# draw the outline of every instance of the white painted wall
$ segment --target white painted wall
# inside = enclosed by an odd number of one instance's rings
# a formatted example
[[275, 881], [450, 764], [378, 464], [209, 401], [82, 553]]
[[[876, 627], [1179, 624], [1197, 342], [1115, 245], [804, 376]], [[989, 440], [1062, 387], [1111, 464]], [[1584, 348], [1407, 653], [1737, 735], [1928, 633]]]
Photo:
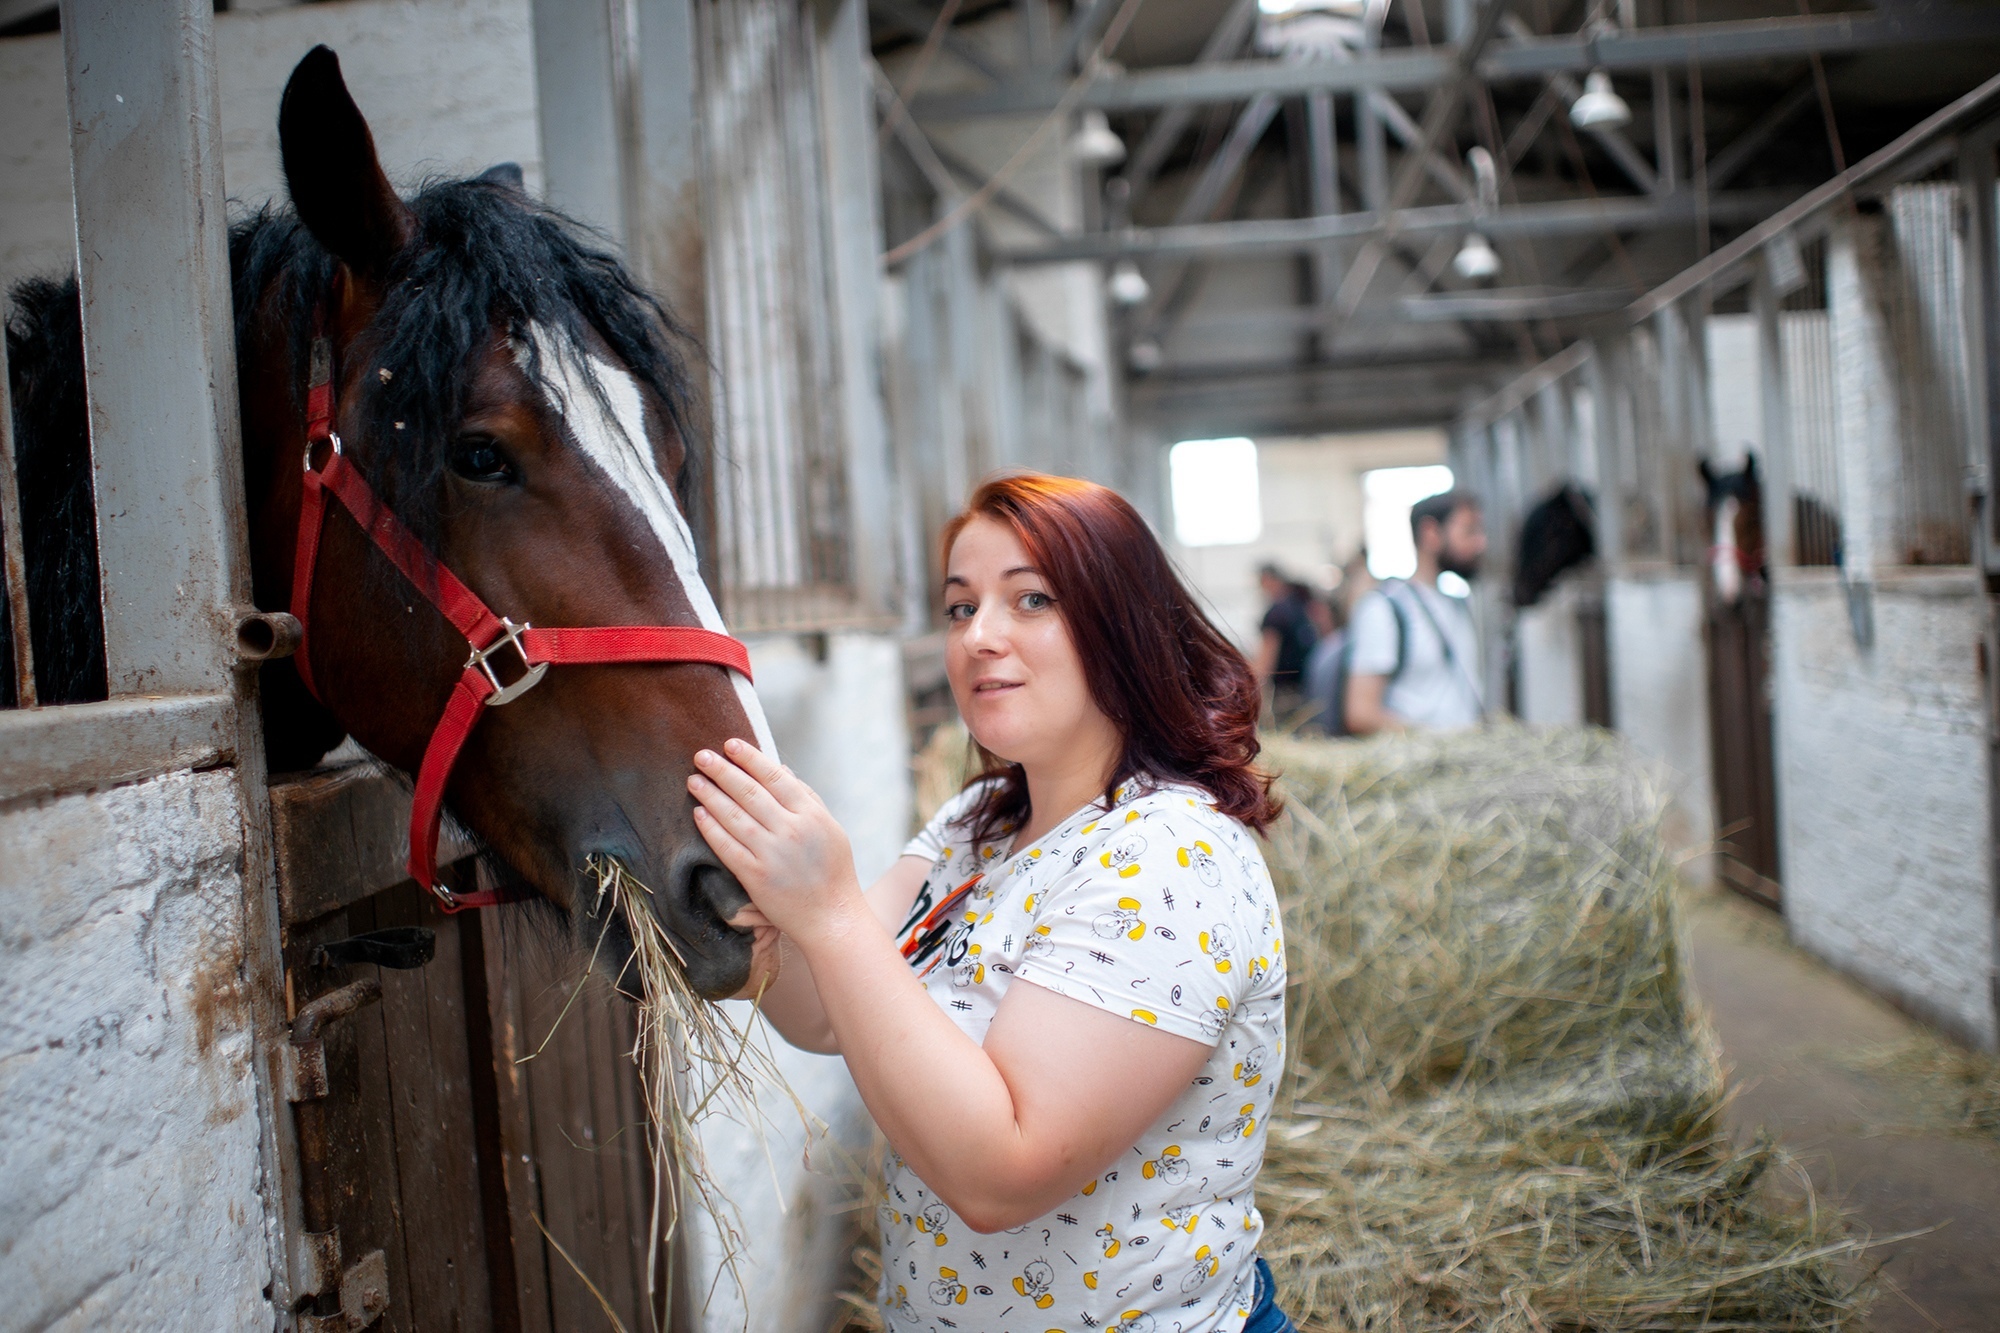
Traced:
[[[864, 1158], [873, 1128], [841, 1060], [793, 1050], [758, 1023], [795, 1093], [829, 1128], [831, 1141], [815, 1145], [807, 1168], [805, 1135], [791, 1106], [780, 1095], [767, 1095], [765, 1136], [720, 1118], [709, 1121], [701, 1133], [713, 1169], [729, 1184], [748, 1244], [743, 1258], [744, 1290], [724, 1274], [701, 1324], [717, 1333], [748, 1329], [778, 1333], [823, 1333], [835, 1315], [831, 1296], [846, 1277], [851, 1239], [848, 1220], [835, 1210], [852, 1195], [851, 1172]], [[825, 663], [817, 662], [797, 636], [769, 636], [751, 642], [758, 691], [784, 761], [822, 796], [849, 834], [862, 884], [869, 884], [894, 862], [910, 834], [911, 788], [900, 644], [886, 635], [830, 634]], [[720, 1264], [721, 1246], [711, 1221], [696, 1229], [696, 1272], [707, 1277]], [[732, 1017], [740, 1024], [749, 1019], [748, 1004], [731, 1003]]]
[[1570, 726], [1585, 722], [1582, 662], [1582, 640], [1577, 617], [1578, 590], [1572, 579], [1558, 582], [1535, 606], [1515, 612], [1515, 651], [1517, 655], [1517, 700], [1520, 720], [1533, 725]]
[[[325, 42], [339, 53], [346, 82], [372, 128], [385, 167], [399, 187], [413, 187], [429, 175], [469, 175], [506, 159], [520, 163], [531, 191], [540, 191], [542, 169], [528, 0], [339, 0], [261, 13], [227, 12], [216, 15], [225, 187], [233, 207], [255, 207], [283, 193], [276, 127], [279, 98], [291, 70], [312, 45]], [[60, 35], [0, 40], [0, 240], [0, 286], [30, 274], [57, 274], [74, 266], [69, 150]]]
[[[1714, 806], [1700, 570], [1665, 568], [1657, 570], [1627, 570], [1607, 580], [1605, 595], [1612, 718], [1637, 751], [1667, 768], [1675, 799], [1675, 812], [1668, 831], [1678, 847], [1691, 851], [1706, 848], [1714, 836]], [[1688, 862], [1684, 871], [1699, 878], [1706, 875], [1706, 858]]]
[[1786, 916], [1795, 941], [1959, 1037], [1991, 1050], [2000, 1043], [1993, 998], [1994, 939], [1987, 720], [1978, 661], [1983, 612], [1979, 579], [1970, 569], [1876, 569], [1874, 649], [1858, 650], [1851, 632], [1845, 593], [1833, 569], [1779, 570], [1773, 589], [1775, 731]]
[[1247, 650], [1254, 646], [1266, 604], [1255, 573], [1264, 562], [1275, 562], [1293, 577], [1323, 585], [1363, 544], [1362, 473], [1376, 468], [1427, 465], [1446, 462], [1446, 438], [1442, 432], [1428, 429], [1257, 441], [1263, 531], [1255, 542], [1186, 548], [1173, 540], [1171, 513], [1162, 516], [1161, 533], [1182, 572], [1227, 635]]
[[262, 1292], [271, 1279], [257, 1106], [245, 985], [240, 813], [230, 772], [180, 773], [104, 792], [20, 804], [0, 815], [0, 1177], [0, 1330], [238, 1330], [272, 1326], [274, 1313]]

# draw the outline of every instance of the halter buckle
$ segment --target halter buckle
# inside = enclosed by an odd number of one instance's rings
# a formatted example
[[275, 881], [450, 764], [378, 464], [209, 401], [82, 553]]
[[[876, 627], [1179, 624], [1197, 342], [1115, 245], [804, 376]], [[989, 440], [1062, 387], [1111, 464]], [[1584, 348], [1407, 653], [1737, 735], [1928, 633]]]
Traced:
[[[486, 646], [473, 648], [465, 665], [466, 671], [477, 667], [487, 678], [496, 691], [484, 701], [489, 706], [505, 705], [518, 698], [539, 683], [546, 674], [549, 663], [530, 664], [520, 634], [531, 627], [528, 623], [517, 624], [502, 615], [500, 634]], [[489, 661], [490, 657], [509, 644], [521, 659], [525, 673], [510, 685], [503, 686]]]

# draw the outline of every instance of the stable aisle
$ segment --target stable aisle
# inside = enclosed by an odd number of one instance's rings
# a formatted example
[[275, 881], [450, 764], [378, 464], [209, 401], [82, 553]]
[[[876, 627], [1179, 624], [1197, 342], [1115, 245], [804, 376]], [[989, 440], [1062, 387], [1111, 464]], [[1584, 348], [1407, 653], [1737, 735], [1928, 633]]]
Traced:
[[1959, 1078], [1962, 1055], [1919, 1023], [1789, 944], [1777, 916], [1730, 895], [1690, 894], [1692, 983], [1713, 1018], [1736, 1091], [1725, 1115], [1731, 1130], [1746, 1140], [1766, 1125], [1804, 1162], [1821, 1197], [1848, 1209], [1876, 1237], [1936, 1227], [1928, 1234], [1868, 1252], [1888, 1279], [1867, 1323], [1874, 1333], [1995, 1333], [2000, 1330], [2000, 1123], [2000, 1108], [1982, 1100], [1984, 1131], [1969, 1122], [1967, 1087]]

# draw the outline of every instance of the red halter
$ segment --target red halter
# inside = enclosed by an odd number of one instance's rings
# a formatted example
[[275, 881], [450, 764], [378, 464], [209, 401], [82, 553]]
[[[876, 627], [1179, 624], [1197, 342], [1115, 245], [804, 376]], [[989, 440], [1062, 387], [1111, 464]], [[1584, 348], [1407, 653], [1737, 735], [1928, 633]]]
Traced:
[[[472, 652], [425, 750], [416, 781], [411, 817], [408, 865], [411, 876], [434, 893], [447, 913], [511, 900], [504, 890], [455, 895], [436, 880], [436, 850], [444, 789], [457, 755], [487, 707], [509, 704], [540, 682], [550, 665], [658, 662], [709, 663], [751, 676], [748, 648], [736, 638], [703, 628], [668, 626], [537, 629], [495, 614], [413, 535], [379, 498], [347, 457], [332, 426], [333, 398], [330, 344], [318, 337], [312, 345], [303, 482], [291, 605], [303, 633], [294, 661], [307, 689], [319, 698], [310, 667], [309, 609], [327, 494], [339, 501], [369, 538], [466, 639]], [[521, 660], [525, 674], [503, 687], [490, 659], [509, 650]], [[313, 469], [314, 448], [324, 441], [332, 451], [323, 469]]]

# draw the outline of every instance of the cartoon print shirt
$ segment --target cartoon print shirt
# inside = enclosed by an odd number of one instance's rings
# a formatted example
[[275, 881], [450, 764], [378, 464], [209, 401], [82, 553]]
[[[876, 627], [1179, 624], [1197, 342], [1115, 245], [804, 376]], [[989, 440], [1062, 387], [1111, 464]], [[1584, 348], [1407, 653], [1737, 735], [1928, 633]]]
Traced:
[[1283, 1055], [1285, 969], [1277, 898], [1254, 836], [1193, 787], [1124, 785], [1110, 810], [1087, 806], [1032, 845], [1006, 854], [1007, 841], [977, 849], [957, 822], [974, 795], [954, 798], [904, 851], [931, 861], [931, 871], [899, 935], [931, 998], [972, 1038], [981, 1041], [1006, 990], [1021, 978], [1080, 1002], [1202, 1042], [1213, 1052], [1196, 1079], [1132, 1148], [1054, 1212], [1010, 1231], [981, 1236], [968, 1228], [891, 1152], [882, 1215], [884, 1270], [880, 1300], [891, 1330], [1020, 1333], [1094, 1329], [1128, 1333], [1239, 1333], [1255, 1295], [1254, 1258], [1263, 1223], [1253, 1195]]

